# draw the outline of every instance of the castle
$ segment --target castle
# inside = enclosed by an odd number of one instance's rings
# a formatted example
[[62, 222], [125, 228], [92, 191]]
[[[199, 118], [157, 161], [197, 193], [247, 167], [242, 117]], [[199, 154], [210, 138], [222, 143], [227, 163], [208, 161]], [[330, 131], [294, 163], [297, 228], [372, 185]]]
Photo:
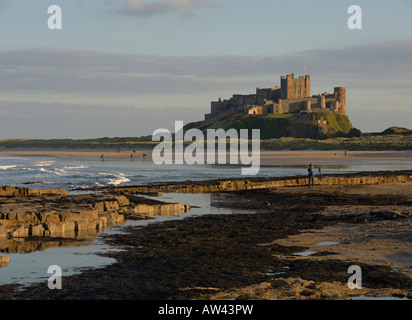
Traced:
[[281, 85], [273, 88], [256, 88], [256, 94], [243, 95], [235, 94], [228, 100], [211, 101], [211, 113], [205, 115], [205, 121], [222, 113], [230, 112], [237, 113], [246, 113], [256, 115], [293, 113], [306, 112], [328, 112], [332, 111], [341, 114], [346, 115], [346, 87], [335, 87], [333, 94], [326, 93], [310, 96], [310, 75], [301, 76], [297, 78], [293, 74], [281, 77]]

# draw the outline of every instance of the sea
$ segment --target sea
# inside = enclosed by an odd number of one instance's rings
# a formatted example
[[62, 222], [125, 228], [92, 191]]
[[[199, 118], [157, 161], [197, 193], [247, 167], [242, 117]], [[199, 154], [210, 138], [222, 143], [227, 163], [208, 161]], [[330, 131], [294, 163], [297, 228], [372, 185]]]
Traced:
[[[68, 190], [93, 188], [95, 187], [155, 184], [165, 182], [178, 182], [233, 178], [242, 178], [240, 165], [176, 165], [157, 165], [150, 159], [105, 158], [103, 162], [100, 158], [91, 158], [87, 159], [56, 155], [50, 156], [17, 156], [6, 154], [0, 154], [0, 186], [8, 186], [38, 188], [64, 188]], [[378, 160], [374, 161], [364, 161], [354, 158], [349, 162], [329, 161], [321, 162], [322, 174], [333, 173], [346, 173], [362, 171], [391, 170], [411, 170], [411, 161], [403, 162], [399, 160], [389, 161]], [[257, 177], [270, 177], [307, 175], [307, 162], [280, 163], [277, 160], [274, 164], [266, 163], [261, 165]]]
[[[99, 157], [86, 159], [55, 155], [51, 156], [22, 156], [0, 153], [0, 186], [8, 186], [35, 188], [65, 188], [74, 194], [93, 187], [155, 184], [165, 182], [177, 182], [232, 178], [241, 178], [241, 166], [225, 165], [155, 165], [151, 159], [135, 159], [105, 158], [103, 162]], [[37, 251], [8, 253], [8, 242], [0, 243], [0, 254], [9, 256], [9, 266], [0, 267], [0, 284], [20, 284], [24, 287], [33, 283], [43, 283], [47, 285], [49, 277], [48, 268], [52, 265], [61, 266], [63, 276], [79, 273], [88, 268], [99, 268], [117, 261], [101, 254], [123, 249], [109, 246], [100, 235], [105, 234], [114, 234], [123, 232], [124, 228], [130, 226], [138, 228], [154, 223], [209, 214], [239, 214], [251, 212], [217, 207], [212, 204], [223, 200], [212, 194], [190, 194], [166, 193], [158, 197], [152, 197], [165, 202], [187, 204], [192, 206], [191, 211], [175, 217], [154, 217], [150, 219], [138, 221], [128, 221], [122, 225], [108, 227], [93, 240], [71, 246], [61, 245], [44, 249], [39, 245]], [[362, 171], [391, 170], [411, 170], [411, 161], [389, 160], [364, 161], [354, 158], [350, 162], [326, 161], [322, 162], [322, 173], [346, 173]], [[261, 166], [258, 177], [270, 177], [306, 175], [307, 163], [298, 159], [292, 163], [284, 163], [280, 160], [273, 163], [266, 163]]]

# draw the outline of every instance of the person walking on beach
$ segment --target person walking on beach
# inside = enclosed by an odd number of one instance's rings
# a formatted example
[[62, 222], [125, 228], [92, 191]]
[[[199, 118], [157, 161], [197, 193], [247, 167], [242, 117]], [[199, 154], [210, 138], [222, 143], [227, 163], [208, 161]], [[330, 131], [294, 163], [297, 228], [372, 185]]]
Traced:
[[322, 179], [321, 167], [319, 167], [318, 170], [319, 178]]
[[314, 170], [311, 163], [310, 165], [309, 163], [308, 172], [309, 184], [309, 188], [310, 188], [312, 184], [312, 187], [314, 187]]

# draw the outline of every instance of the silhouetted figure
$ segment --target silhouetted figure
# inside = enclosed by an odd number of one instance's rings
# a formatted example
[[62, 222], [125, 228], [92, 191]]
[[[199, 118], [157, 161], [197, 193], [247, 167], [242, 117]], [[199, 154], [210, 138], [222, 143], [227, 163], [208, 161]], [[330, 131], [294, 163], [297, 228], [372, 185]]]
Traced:
[[322, 176], [321, 167], [318, 168], [319, 178], [322, 179]]
[[100, 157], [103, 162], [104, 160], [104, 155], [103, 153]]
[[311, 163], [310, 165], [309, 163], [308, 172], [309, 184], [309, 188], [310, 188], [312, 184], [312, 187], [314, 187], [314, 170]]

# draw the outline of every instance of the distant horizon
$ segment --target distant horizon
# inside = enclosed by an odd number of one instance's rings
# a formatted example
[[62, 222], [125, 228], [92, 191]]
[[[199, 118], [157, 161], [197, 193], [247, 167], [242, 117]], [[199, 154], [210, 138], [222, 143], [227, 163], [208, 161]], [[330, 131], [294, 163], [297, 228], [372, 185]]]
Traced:
[[[234, 94], [249, 94], [257, 87], [266, 88], [278, 85], [281, 76], [286, 74], [311, 75], [311, 91], [314, 95], [341, 86], [347, 88], [347, 112], [352, 125], [364, 132], [380, 132], [392, 126], [409, 128], [411, 118], [410, 93], [412, 86], [412, 38], [410, 34], [411, 26], [412, 0], [401, 0], [393, 6], [382, 0], [360, 0], [358, 4], [362, 9], [362, 30], [350, 30], [347, 24], [350, 1], [333, 2], [326, 0], [303, 1], [295, 0], [284, 3], [262, 0], [251, 1], [243, 0], [144, 0], [136, 2], [131, 0], [107, 1], [102, 0], [66, 2], [61, 0], [16, 1], [0, 0], [0, 35], [4, 43], [0, 51], [0, 139], [96, 139], [100, 137], [139, 137], [148, 135], [160, 128], [171, 129], [175, 121], [193, 122], [202, 120], [210, 110], [210, 102], [219, 98], [228, 99]], [[49, 14], [47, 10], [50, 5], [60, 5], [62, 12], [62, 30], [48, 29]]]
[[[110, 139], [125, 139], [129, 138], [134, 139], [138, 139], [152, 136], [152, 133], [148, 134], [139, 136], [106, 136], [94, 137], [72, 138], [19, 138], [12, 138], [2, 139], [0, 136], [0, 144], [1, 142], [2, 141], [8, 141], [29, 140], [27, 141], [34, 140], [89, 140]], [[361, 132], [363, 133], [361, 134], [379, 134], [390, 128], [397, 128], [406, 129], [412, 131], [412, 128], [396, 126], [390, 126], [380, 131]], [[277, 138], [272, 138], [275, 139]], [[295, 138], [298, 139], [300, 138]]]

